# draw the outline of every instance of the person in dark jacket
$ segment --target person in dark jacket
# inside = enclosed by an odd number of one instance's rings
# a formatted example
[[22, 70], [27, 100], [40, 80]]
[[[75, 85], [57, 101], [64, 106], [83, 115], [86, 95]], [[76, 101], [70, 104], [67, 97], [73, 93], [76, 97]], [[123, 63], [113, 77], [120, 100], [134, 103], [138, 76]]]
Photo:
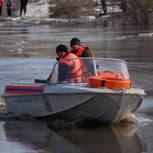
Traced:
[[7, 13], [10, 18], [12, 15], [12, 0], [8, 0], [6, 1]]
[[20, 0], [20, 16], [22, 16], [24, 12], [24, 15], [26, 15], [27, 7], [28, 1], [30, 0]]
[[[83, 60], [82, 58], [82, 64], [81, 62], [83, 69], [83, 73], [87, 76], [85, 77], [89, 77], [91, 75], [95, 75], [94, 63], [92, 59], [94, 56], [94, 55], [91, 49], [87, 46], [82, 45], [80, 39], [75, 37], [71, 39], [70, 44], [71, 50], [72, 48], [71, 53], [72, 53], [79, 57], [84, 58]], [[89, 59], [84, 59], [87, 57], [89, 57]]]
[[81, 42], [79, 38], [75, 38], [75, 37], [71, 39], [70, 44], [71, 50], [72, 48], [71, 53], [72, 53], [78, 56], [79, 57], [93, 57], [94, 56], [92, 50], [87, 46], [81, 45]]

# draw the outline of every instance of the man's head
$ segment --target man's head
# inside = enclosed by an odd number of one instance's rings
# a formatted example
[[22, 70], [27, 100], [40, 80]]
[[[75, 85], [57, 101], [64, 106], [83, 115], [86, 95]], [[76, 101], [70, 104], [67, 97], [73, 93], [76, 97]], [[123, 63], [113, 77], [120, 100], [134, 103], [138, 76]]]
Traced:
[[81, 42], [77, 37], [76, 39], [75, 37], [71, 39], [70, 43], [70, 47], [75, 50], [79, 48], [81, 43]]
[[61, 44], [57, 46], [56, 49], [56, 53], [58, 57], [58, 58], [62, 59], [64, 55], [68, 53], [68, 49], [65, 45]]

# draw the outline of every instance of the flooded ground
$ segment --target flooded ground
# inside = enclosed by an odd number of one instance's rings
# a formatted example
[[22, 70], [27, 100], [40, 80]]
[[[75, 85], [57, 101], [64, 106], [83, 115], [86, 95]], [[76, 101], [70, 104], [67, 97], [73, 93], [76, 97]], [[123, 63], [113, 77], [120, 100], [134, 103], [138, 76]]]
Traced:
[[45, 79], [48, 75], [52, 66], [50, 58], [51, 56], [55, 56], [55, 48], [58, 44], [63, 43], [69, 45], [69, 40], [73, 37], [79, 37], [84, 44], [88, 44], [93, 50], [96, 56], [101, 57], [107, 57], [120, 58], [126, 60], [129, 64], [129, 70], [135, 86], [144, 88], [147, 94], [142, 105], [132, 118], [135, 122], [135, 124], [117, 125], [112, 127], [90, 128], [64, 129], [52, 129], [46, 123], [35, 121], [0, 121], [0, 148], [3, 153], [47, 153], [52, 152], [59, 153], [98, 153], [102, 152], [109, 153], [153, 153], [153, 97], [152, 98], [153, 90], [153, 55], [152, 51], [153, 47], [153, 29], [140, 29], [133, 27], [127, 27], [127, 28], [92, 26], [88, 27], [72, 26], [58, 26], [58, 27], [46, 25], [40, 25], [32, 26], [28, 23], [24, 23], [23, 25], [19, 24], [7, 25], [2, 24], [0, 27], [0, 93], [2, 93], [6, 84], [23, 82], [30, 83], [36, 78]]

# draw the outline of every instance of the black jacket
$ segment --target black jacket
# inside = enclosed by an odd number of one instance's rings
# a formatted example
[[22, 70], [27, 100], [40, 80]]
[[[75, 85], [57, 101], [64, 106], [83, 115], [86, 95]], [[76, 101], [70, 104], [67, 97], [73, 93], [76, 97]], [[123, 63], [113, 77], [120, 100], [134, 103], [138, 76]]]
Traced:
[[22, 6], [26, 6], [29, 0], [20, 0]]

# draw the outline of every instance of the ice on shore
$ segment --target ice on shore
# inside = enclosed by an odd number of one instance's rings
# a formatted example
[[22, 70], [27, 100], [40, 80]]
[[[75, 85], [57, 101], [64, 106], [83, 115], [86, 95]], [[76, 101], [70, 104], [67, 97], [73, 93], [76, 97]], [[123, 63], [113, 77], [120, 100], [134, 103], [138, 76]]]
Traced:
[[27, 7], [27, 16], [31, 17], [35, 17], [36, 19], [36, 17], [40, 18], [41, 17], [45, 17], [45, 18], [49, 16], [49, 12], [48, 8], [49, 8], [48, 0], [40, 0], [37, 2], [33, 3], [29, 3]]

